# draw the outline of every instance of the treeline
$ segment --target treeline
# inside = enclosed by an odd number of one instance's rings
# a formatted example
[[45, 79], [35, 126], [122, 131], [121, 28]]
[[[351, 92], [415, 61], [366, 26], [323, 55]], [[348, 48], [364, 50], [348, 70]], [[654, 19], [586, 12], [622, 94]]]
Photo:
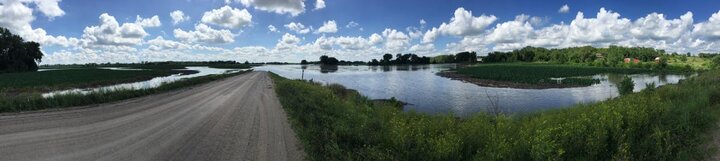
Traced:
[[642, 62], [650, 62], [655, 61], [655, 58], [663, 56], [665, 51], [651, 48], [639, 47], [630, 47], [610, 46], [607, 48], [595, 48], [590, 46], [576, 47], [557, 49], [549, 49], [538, 47], [533, 47], [529, 46], [524, 48], [507, 52], [492, 52], [483, 58], [483, 62], [544, 62], [567, 63], [586, 63], [601, 66], [618, 66], [624, 62], [625, 58], [628, 58], [633, 60], [637, 59]]
[[435, 64], [448, 63], [473, 63], [477, 62], [477, 57], [478, 59], [476, 52], [469, 52], [465, 51], [467, 52], [461, 52], [454, 55], [442, 55], [436, 56], [431, 59], [431, 63]]
[[299, 64], [310, 64], [333, 65], [369, 65], [373, 66], [384, 65], [412, 65], [429, 64], [452, 63], [473, 63], [477, 62], [477, 54], [474, 52], [461, 52], [454, 55], [441, 55], [433, 57], [421, 56], [411, 53], [403, 54], [399, 53], [394, 55], [388, 53], [384, 54], [382, 58], [378, 59], [373, 59], [367, 62], [359, 61], [350, 61], [338, 60], [337, 58], [324, 55], [320, 56], [319, 61], [312, 61], [302, 60]]
[[394, 61], [393, 59], [393, 55], [391, 54], [384, 54], [382, 59], [378, 61], [377, 59], [372, 59], [369, 63], [368, 61], [368, 65], [397, 65], [418, 64], [430, 64], [430, 60], [431, 58], [424, 56], [421, 57], [415, 54], [409, 53], [407, 54], [396, 54]]
[[712, 58], [720, 56], [720, 53], [700, 53], [699, 52], [698, 57], [705, 58]]
[[299, 63], [302, 64], [312, 64], [331, 65], [365, 65], [366, 63], [362, 61], [352, 61], [338, 60], [338, 59], [334, 57], [330, 57], [326, 55], [322, 55], [319, 59], [319, 61], [311, 61], [303, 60]]
[[34, 71], [38, 71], [38, 63], [42, 61], [43, 54], [40, 49], [40, 44], [36, 42], [29, 41], [27, 42], [21, 37], [12, 33], [7, 29], [0, 27], [0, 73], [17, 72]]

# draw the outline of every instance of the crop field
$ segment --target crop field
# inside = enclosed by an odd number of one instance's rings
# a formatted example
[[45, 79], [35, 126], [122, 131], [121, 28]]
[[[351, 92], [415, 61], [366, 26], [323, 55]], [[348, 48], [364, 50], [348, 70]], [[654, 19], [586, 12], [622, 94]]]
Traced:
[[115, 70], [88, 68], [83, 69], [77, 69], [55, 70], [36, 72], [10, 73], [0, 74], [0, 91], [13, 91], [18, 92], [18, 90], [26, 92], [29, 91], [44, 91], [71, 88], [90, 87], [137, 81], [148, 80], [155, 77], [166, 76], [180, 72], [182, 71], [160, 70]]

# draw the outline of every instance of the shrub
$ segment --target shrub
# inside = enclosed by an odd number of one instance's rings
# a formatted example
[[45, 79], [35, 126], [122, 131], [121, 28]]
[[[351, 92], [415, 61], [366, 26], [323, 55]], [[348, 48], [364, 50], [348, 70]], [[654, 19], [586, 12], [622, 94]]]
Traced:
[[634, 83], [630, 77], [626, 76], [622, 80], [619, 85], [617, 85], [619, 93], [622, 95], [628, 94], [633, 92], [634, 87]]
[[720, 69], [720, 55], [716, 56], [712, 59], [712, 65], [711, 63], [712, 68], [716, 69]]

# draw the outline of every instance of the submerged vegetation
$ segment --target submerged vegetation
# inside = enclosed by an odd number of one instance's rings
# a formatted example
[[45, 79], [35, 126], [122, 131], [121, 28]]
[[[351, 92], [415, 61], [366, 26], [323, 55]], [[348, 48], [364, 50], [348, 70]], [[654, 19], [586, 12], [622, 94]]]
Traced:
[[[568, 87], [577, 86], [585, 86], [594, 84], [600, 81], [589, 77], [594, 75], [610, 73], [625, 74], [651, 73], [656, 71], [648, 69], [628, 68], [598, 67], [571, 65], [550, 64], [528, 63], [501, 63], [499, 64], [485, 64], [463, 67], [454, 70], [441, 73], [438, 75], [454, 78], [464, 79], [461, 77], [469, 77], [469, 79], [478, 79], [475, 83], [483, 83], [480, 81], [498, 81], [494, 84], [511, 83], [517, 83], [532, 86]], [[562, 84], [558, 85], [558, 78], [563, 78]]]
[[[403, 111], [394, 103], [376, 103], [352, 90], [347, 90], [338, 85], [326, 86], [300, 80], [289, 80], [273, 74], [277, 93], [304, 147], [308, 160], [589, 160], [700, 160], [708, 155], [703, 144], [708, 141], [705, 134], [716, 125], [720, 104], [720, 71], [709, 71], [677, 84], [625, 95], [605, 102], [521, 115], [493, 115], [486, 113], [479, 113], [466, 118], [457, 118], [451, 115], [430, 115]], [[588, 73], [596, 69], [579, 69]]]

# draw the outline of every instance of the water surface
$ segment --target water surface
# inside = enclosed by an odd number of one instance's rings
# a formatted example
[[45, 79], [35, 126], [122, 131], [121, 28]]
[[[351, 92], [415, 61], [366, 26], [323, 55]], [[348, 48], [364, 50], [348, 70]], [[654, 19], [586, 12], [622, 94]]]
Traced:
[[[485, 110], [490, 104], [489, 98], [499, 98], [499, 104], [505, 112], [526, 112], [545, 109], [568, 107], [576, 104], [597, 102], [617, 97], [619, 93], [615, 84], [620, 82], [624, 75], [612, 74], [604, 74], [592, 76], [602, 81], [598, 84], [585, 87], [546, 89], [524, 89], [485, 87], [437, 76], [437, 72], [455, 67], [455, 64], [435, 64], [431, 65], [403, 66], [349, 66], [323, 67], [316, 65], [271, 65], [255, 67], [255, 70], [270, 71], [287, 78], [312, 80], [327, 83], [337, 83], [358, 91], [362, 94], [372, 99], [385, 99], [394, 97], [410, 104], [404, 109], [430, 113], [452, 113], [462, 116]], [[632, 78], [635, 83], [634, 91], [639, 91], [645, 88], [646, 83], [654, 82], [657, 86], [678, 82], [687, 77], [680, 75], [633, 74], [628, 76]], [[302, 71], [305, 67], [304, 77]]]

